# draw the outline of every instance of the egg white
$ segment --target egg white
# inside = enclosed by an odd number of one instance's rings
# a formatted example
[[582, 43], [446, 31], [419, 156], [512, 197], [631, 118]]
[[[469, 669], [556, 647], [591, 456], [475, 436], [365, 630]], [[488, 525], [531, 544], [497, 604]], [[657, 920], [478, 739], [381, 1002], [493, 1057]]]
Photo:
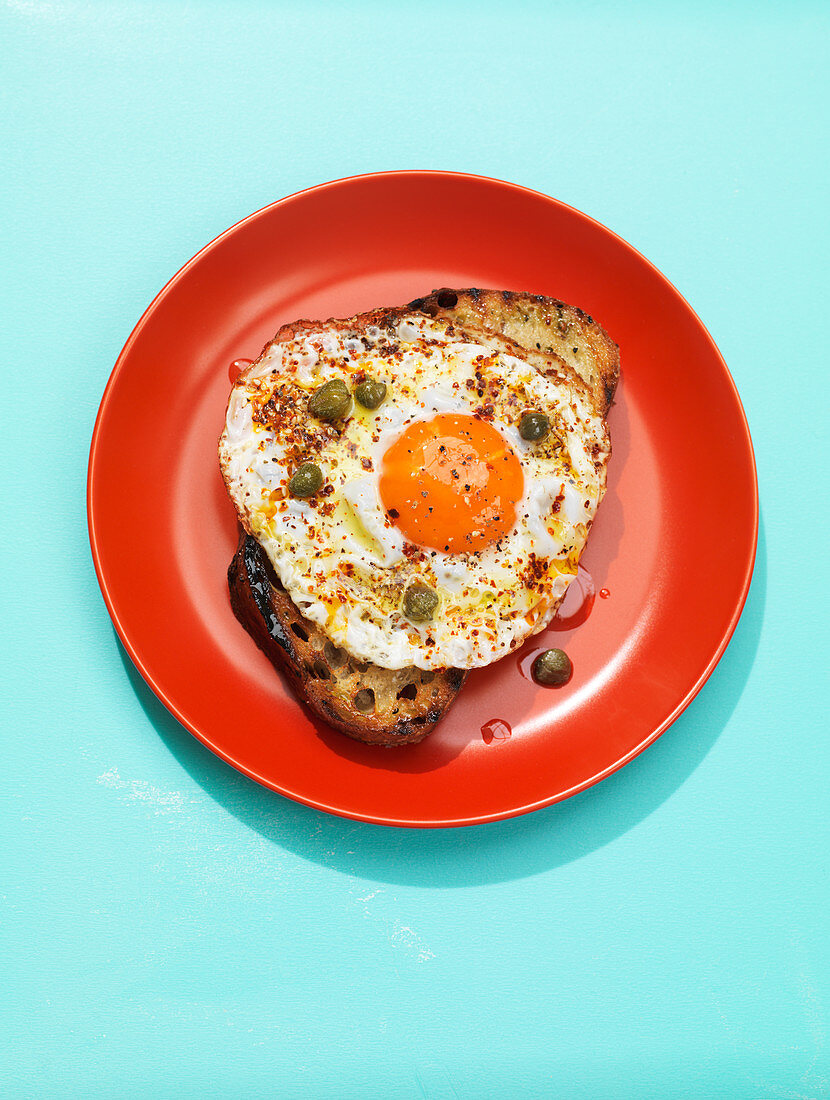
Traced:
[[[390, 330], [370, 329], [361, 334], [326, 327], [268, 347], [258, 361], [242, 374], [232, 390], [220, 447], [223, 475], [244, 524], [261, 542], [286, 590], [305, 616], [320, 625], [333, 642], [359, 659], [388, 668], [470, 668], [495, 662], [549, 622], [576, 571], [576, 564], [604, 489], [608, 442], [605, 426], [582, 391], [540, 371], [517, 355], [478, 343], [444, 323], [413, 314]], [[381, 504], [377, 479], [387, 449], [411, 423], [445, 413], [482, 414], [482, 376], [486, 381], [486, 416], [521, 460], [525, 487], [512, 532], [478, 553], [450, 554], [409, 545]], [[327, 495], [304, 500], [288, 496], [286, 485], [297, 462], [295, 431], [314, 419], [302, 412], [308, 392], [331, 378], [343, 378], [351, 389], [358, 371], [388, 385], [387, 398], [375, 412], [354, 405], [341, 434], [312, 445], [314, 461], [323, 469]], [[432, 623], [414, 624], [400, 610], [407, 587], [423, 582], [437, 591], [440, 602]], [[558, 450], [523, 441], [517, 427], [520, 412], [530, 408], [542, 410], [551, 418]], [[269, 424], [256, 414], [279, 386], [291, 388], [285, 420]]]

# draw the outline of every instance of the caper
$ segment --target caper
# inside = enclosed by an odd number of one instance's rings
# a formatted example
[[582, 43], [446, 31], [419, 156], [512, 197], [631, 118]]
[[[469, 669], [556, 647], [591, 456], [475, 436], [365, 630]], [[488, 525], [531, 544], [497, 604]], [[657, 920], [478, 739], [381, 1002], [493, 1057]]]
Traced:
[[538, 441], [544, 439], [548, 434], [550, 430], [550, 422], [548, 417], [541, 413], [532, 412], [524, 414], [519, 423], [519, 432], [522, 438], [527, 441]]
[[371, 380], [365, 380], [356, 387], [354, 394], [355, 398], [360, 405], [367, 409], [373, 410], [379, 407], [386, 397], [387, 387], [385, 383]]
[[347, 414], [351, 404], [351, 398], [345, 383], [342, 379], [333, 379], [316, 388], [308, 399], [308, 408], [311, 414], [319, 419], [326, 420], [333, 420], [341, 418]]
[[316, 464], [308, 462], [301, 465], [292, 476], [288, 484], [289, 491], [292, 495], [300, 497], [307, 497], [312, 495], [320, 489], [323, 483], [322, 471]]
[[573, 670], [571, 661], [563, 650], [554, 648], [546, 650], [537, 657], [532, 666], [533, 677], [538, 683], [548, 686], [561, 686], [570, 680]]
[[428, 587], [420, 585], [414, 585], [407, 590], [404, 602], [404, 615], [413, 622], [427, 622], [432, 620], [434, 613], [438, 606], [439, 600], [437, 593]]

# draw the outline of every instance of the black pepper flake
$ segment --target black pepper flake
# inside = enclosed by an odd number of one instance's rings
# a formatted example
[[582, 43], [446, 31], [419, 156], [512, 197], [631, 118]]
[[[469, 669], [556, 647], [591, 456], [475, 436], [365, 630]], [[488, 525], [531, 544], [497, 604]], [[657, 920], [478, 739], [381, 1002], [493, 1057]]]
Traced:
[[398, 510], [394, 508], [390, 508], [388, 511], [388, 515], [394, 520], [399, 518], [399, 514]]

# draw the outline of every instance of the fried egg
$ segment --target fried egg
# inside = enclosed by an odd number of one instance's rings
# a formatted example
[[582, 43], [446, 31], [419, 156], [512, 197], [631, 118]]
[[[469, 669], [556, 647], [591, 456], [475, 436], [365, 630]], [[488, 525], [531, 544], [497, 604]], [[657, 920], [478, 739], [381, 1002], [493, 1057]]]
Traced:
[[[605, 424], [578, 377], [558, 372], [505, 338], [399, 310], [375, 326], [341, 322], [301, 323], [284, 330], [238, 378], [231, 393], [219, 450], [223, 476], [244, 527], [262, 544], [281, 582], [300, 611], [356, 659], [392, 669], [415, 666], [425, 670], [483, 667], [505, 656], [549, 623], [570, 583], [604, 489], [609, 446]], [[340, 378], [351, 392], [365, 379], [386, 383], [386, 398], [372, 411], [355, 402], [340, 420], [320, 421], [308, 410], [309, 397], [321, 384]], [[322, 471], [322, 486], [308, 498], [292, 495], [287, 486], [296, 469], [311, 461]], [[408, 591], [425, 586], [438, 596], [431, 620], [419, 623], [406, 616]], [[519, 432], [519, 422], [528, 411], [547, 415], [551, 430], [541, 441], [527, 441]]]

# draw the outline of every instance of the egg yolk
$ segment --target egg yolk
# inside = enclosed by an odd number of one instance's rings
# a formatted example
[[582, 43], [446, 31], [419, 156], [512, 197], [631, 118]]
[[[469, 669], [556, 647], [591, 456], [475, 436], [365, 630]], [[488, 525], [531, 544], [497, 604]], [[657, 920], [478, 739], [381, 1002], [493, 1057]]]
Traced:
[[386, 511], [406, 539], [418, 545], [450, 553], [461, 553], [481, 550], [508, 534], [515, 524], [517, 504], [523, 496], [524, 478], [520, 460], [500, 433], [490, 423], [468, 415], [438, 414], [432, 420], [412, 423], [385, 452], [379, 480], [380, 497]]

